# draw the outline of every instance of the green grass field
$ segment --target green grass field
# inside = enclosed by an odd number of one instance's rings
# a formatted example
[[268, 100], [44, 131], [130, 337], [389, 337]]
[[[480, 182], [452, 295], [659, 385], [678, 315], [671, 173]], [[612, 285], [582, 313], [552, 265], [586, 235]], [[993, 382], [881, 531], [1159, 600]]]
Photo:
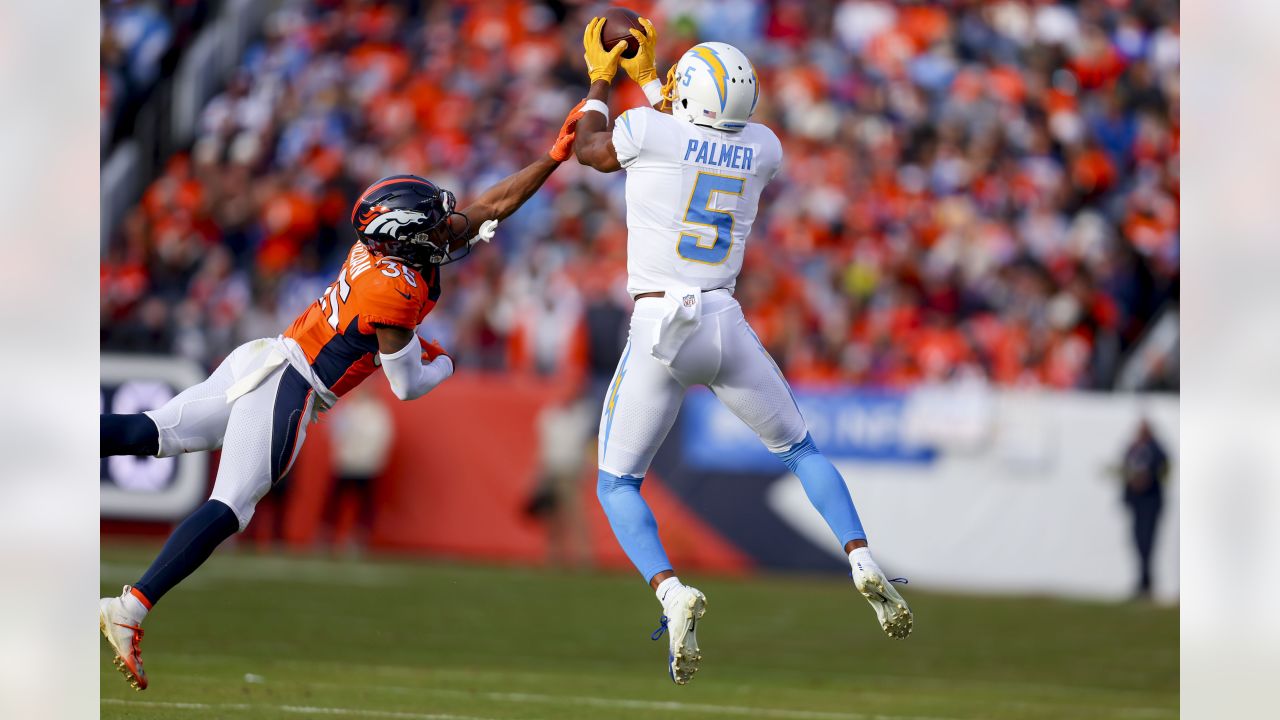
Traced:
[[[665, 675], [666, 640], [648, 640], [660, 613], [654, 597], [636, 577], [385, 560], [346, 561], [263, 555], [225, 549], [163, 602], [147, 622], [144, 657], [152, 687], [135, 693], [112, 666], [106, 642], [101, 643], [102, 718], [388, 718], [401, 720], [718, 718], [770, 718], [779, 720], [1145, 718], [1178, 717], [1177, 610], [1037, 599], [992, 599], [938, 595], [904, 589], [916, 615], [914, 634], [905, 642], [883, 636], [867, 603], [841, 579], [780, 577], [728, 580], [688, 576], [708, 595], [708, 615], [698, 628], [704, 667], [690, 686], [676, 687]], [[104, 544], [101, 570], [104, 594], [113, 594], [141, 573], [155, 548]]]

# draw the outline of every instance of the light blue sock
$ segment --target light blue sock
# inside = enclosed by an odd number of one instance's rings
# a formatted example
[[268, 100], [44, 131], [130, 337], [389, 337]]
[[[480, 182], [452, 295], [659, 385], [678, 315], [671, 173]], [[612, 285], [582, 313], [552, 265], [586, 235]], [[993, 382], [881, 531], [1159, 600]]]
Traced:
[[639, 492], [643, 477], [618, 476], [600, 469], [598, 475], [597, 496], [619, 543], [630, 560], [641, 573], [647, 582], [658, 573], [672, 568], [659, 539], [657, 523], [649, 507]]
[[800, 480], [810, 502], [817, 509], [839, 541], [841, 548], [853, 540], [865, 540], [866, 536], [846, 485], [840, 474], [817, 448], [810, 435], [806, 434], [805, 438], [787, 451], [775, 453]]

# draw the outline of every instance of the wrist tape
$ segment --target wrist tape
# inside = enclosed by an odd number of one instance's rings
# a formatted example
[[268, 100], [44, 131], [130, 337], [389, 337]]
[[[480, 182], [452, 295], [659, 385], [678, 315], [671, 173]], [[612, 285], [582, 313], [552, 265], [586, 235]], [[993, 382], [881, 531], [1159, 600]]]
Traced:
[[592, 111], [597, 112], [605, 116], [607, 120], [609, 117], [609, 111], [608, 107], [604, 102], [597, 99], [591, 99], [586, 101], [586, 102], [581, 109], [583, 113]]
[[644, 84], [642, 88], [650, 105], [655, 107], [662, 99], [662, 82], [656, 78]]

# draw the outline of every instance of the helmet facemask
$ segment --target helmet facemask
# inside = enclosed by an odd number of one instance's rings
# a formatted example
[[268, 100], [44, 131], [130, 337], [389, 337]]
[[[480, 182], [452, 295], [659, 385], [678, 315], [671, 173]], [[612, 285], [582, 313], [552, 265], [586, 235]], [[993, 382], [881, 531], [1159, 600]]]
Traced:
[[[423, 259], [422, 262], [435, 265], [446, 265], [466, 257], [470, 251], [470, 244], [464, 243], [455, 256], [451, 248], [458, 241], [467, 239], [470, 228], [470, 219], [465, 215], [455, 211], [456, 198], [450, 191], [441, 189], [441, 200], [445, 213], [443, 217], [431, 226], [423, 229], [415, 229], [405, 238], [411, 247], [411, 253]], [[451, 217], [455, 215], [462, 217], [464, 224], [461, 232], [454, 232], [452, 228]], [[416, 261], [412, 258], [404, 258], [413, 265]], [[422, 264], [418, 262], [417, 267], [421, 268]]]

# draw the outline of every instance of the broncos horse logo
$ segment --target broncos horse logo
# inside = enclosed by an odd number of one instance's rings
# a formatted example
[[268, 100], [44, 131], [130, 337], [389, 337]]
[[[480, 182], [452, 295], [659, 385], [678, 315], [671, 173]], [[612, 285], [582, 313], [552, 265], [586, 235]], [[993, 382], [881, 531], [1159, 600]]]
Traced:
[[360, 218], [362, 232], [373, 235], [378, 234], [398, 239], [398, 234], [401, 229], [407, 227], [421, 226], [427, 219], [426, 215], [418, 211], [403, 209], [388, 210], [379, 214], [375, 214], [378, 208], [373, 208]]

